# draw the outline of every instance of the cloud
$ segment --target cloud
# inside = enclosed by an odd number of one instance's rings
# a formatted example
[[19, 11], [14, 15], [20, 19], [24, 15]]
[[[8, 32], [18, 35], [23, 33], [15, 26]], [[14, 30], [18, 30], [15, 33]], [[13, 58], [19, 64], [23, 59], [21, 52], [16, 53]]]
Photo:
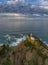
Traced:
[[38, 6], [41, 8], [47, 9], [48, 11], [48, 6]]
[[46, 9], [48, 9], [48, 0], [39, 0], [40, 2], [40, 7]]
[[37, 0], [33, 2], [32, 3], [31, 8], [38, 6], [39, 7], [44, 9], [48, 9], [48, 0]]
[[10, 0], [6, 1], [7, 3], [8, 4], [14, 4], [20, 2], [24, 3], [26, 1], [24, 0]]
[[40, 14], [31, 14], [34, 16], [40, 16]]
[[48, 0], [39, 0], [40, 4], [43, 6], [48, 6]]
[[14, 4], [19, 0], [10, 0], [5, 2], [8, 4]]
[[[34, 6], [32, 7], [37, 6], [39, 7], [44, 9], [48, 9], [48, 0], [36, 0], [38, 1], [33, 4]], [[38, 6], [38, 5], [39, 5], [40, 6]]]
[[3, 3], [1, 2], [0, 2], [1, 5]]

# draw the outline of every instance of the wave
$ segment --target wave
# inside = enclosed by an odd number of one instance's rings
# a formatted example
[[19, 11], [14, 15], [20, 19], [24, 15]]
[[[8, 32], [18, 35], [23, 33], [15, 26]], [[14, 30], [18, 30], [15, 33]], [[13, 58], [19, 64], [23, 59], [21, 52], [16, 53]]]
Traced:
[[40, 37], [40, 41], [41, 41], [46, 45], [48, 46], [47, 42], [45, 41], [43, 41]]
[[4, 34], [0, 42], [0, 46], [2, 46], [4, 44], [9, 44], [9, 46], [14, 46], [18, 45], [21, 41], [25, 40], [25, 36], [22, 34], [6, 34], [5, 36]]
[[22, 38], [18, 38], [16, 42], [12, 42], [12, 44], [10, 44], [10, 46], [14, 46], [18, 45], [21, 41], [25, 40], [25, 36]]
[[47, 42], [45, 41], [44, 40], [44, 44], [48, 46]]

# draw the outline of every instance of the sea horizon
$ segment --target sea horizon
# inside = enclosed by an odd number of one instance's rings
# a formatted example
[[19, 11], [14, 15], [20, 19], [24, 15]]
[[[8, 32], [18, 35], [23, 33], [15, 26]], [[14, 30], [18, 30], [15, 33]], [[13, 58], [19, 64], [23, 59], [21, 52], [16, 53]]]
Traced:
[[[7, 43], [5, 42], [9, 43], [8, 42], [5, 37], [5, 39], [4, 40], [4, 36], [8, 34], [9, 35], [9, 39], [10, 37], [10, 32], [12, 36], [11, 37], [16, 35], [17, 37], [16, 33], [17, 33], [21, 34], [26, 35], [31, 33], [41, 39], [42, 39], [43, 42], [47, 44], [48, 44], [48, 36], [47, 38], [48, 30], [48, 17], [44, 17], [43, 15], [43, 17], [39, 16], [40, 17], [37, 16], [33, 17], [32, 15], [18, 14], [10, 13], [12, 14], [8, 13], [10, 14], [6, 13], [1, 13], [0, 16], [0, 44], [1, 42], [4, 43], [2, 42]], [[13, 40], [12, 42], [14, 42]], [[6, 16], [5, 17], [5, 15], [6, 15]], [[12, 35], [13, 34], [15, 35]], [[7, 36], [7, 38], [8, 38], [8, 37]], [[16, 38], [16, 37], [15, 36], [15, 38]], [[19, 38], [19, 37], [18, 36], [18, 38]], [[12, 40], [10, 40], [10, 41], [11, 41]]]

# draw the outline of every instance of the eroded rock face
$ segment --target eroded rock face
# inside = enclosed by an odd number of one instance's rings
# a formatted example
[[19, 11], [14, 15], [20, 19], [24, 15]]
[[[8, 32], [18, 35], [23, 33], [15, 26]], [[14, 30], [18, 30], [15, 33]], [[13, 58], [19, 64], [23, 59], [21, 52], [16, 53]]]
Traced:
[[[10, 62], [10, 65], [48, 65], [48, 47], [47, 46], [43, 44], [43, 42], [38, 39], [39, 38], [34, 37], [34, 40], [30, 39], [32, 37], [29, 36], [25, 39], [27, 40], [22, 41], [20, 44], [15, 47], [13, 47], [11, 52], [8, 50], [5, 55], [6, 56], [2, 57], [0, 55], [0, 65], [3, 65], [4, 62], [4, 65], [5, 65], [8, 61], [9, 64]], [[4, 59], [3, 61], [1, 60]], [[6, 59], [7, 61], [6, 63]], [[7, 49], [8, 49], [8, 48], [7, 47]]]

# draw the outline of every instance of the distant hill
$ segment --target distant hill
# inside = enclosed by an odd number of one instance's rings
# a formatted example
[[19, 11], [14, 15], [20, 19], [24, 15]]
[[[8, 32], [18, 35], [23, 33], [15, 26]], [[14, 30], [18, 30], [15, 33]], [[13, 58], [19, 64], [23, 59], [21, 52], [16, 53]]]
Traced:
[[5, 45], [1, 46], [0, 49], [0, 65], [48, 65], [48, 47], [40, 40], [36, 37], [34, 36], [31, 35], [33, 34], [28, 34], [30, 35], [27, 35], [25, 40], [21, 42], [20, 41], [20, 45], [19, 43], [18, 45], [14, 47], [10, 47], [7, 45], [8, 46]]

